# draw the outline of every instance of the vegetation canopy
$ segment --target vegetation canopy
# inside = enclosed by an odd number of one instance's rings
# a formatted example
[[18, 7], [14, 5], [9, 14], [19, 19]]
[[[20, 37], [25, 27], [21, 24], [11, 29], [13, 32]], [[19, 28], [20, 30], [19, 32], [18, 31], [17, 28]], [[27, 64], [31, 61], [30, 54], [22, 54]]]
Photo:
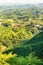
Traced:
[[35, 5], [31, 5], [33, 4], [28, 5], [26, 4], [27, 5], [22, 5], [8, 6], [0, 6], [0, 65], [43, 65], [43, 4], [41, 5], [42, 4], [37, 5], [39, 4]]

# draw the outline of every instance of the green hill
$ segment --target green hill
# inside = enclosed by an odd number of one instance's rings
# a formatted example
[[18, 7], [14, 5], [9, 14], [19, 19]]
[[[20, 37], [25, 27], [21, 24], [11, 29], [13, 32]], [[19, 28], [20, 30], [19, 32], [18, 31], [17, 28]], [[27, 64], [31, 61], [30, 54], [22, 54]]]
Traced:
[[42, 58], [43, 56], [43, 32], [41, 32], [34, 37], [28, 41], [24, 43], [22, 43], [22, 46], [13, 48], [13, 49], [8, 50], [4, 53], [7, 53], [12, 52], [13, 54], [16, 53], [18, 55], [24, 56], [28, 56], [31, 52], [34, 52], [35, 56], [36, 54], [37, 56]]
[[40, 45], [43, 41], [43, 32], [41, 32], [34, 37], [28, 41], [27, 40], [26, 45], [29, 44], [40, 43]]

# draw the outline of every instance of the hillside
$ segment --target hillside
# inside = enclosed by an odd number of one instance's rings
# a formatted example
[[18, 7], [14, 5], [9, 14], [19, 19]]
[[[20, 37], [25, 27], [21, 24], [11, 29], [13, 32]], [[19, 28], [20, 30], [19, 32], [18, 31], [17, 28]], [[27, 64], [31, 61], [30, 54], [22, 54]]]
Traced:
[[35, 52], [33, 53], [39, 57], [43, 57], [43, 32], [41, 32], [34, 37], [28, 41], [27, 41], [24, 43], [22, 43], [22, 46], [13, 48], [13, 49], [8, 50], [3, 53], [7, 53], [7, 54], [11, 52], [14, 54], [14, 53], [21, 56], [28, 56], [31, 52]]
[[42, 5], [38, 4], [39, 5], [35, 5], [29, 4], [31, 5], [25, 4], [27, 5], [14, 5], [16, 6], [12, 5], [14, 6], [10, 5], [12, 6], [8, 5], [9, 6], [5, 5], [7, 6], [3, 5], [5, 6], [0, 6], [0, 65], [43, 65], [43, 5], [42, 7], [43, 3]]
[[25, 43], [27, 44], [38, 43], [43, 42], [43, 32], [41, 32], [34, 37]]

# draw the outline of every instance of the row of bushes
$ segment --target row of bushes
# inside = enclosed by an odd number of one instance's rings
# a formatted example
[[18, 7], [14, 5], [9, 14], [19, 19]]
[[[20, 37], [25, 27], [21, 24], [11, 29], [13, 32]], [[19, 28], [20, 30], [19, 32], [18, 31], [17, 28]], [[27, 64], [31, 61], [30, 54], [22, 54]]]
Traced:
[[11, 52], [10, 54], [6, 55], [7, 54], [0, 54], [0, 65], [43, 65], [43, 64], [42, 60], [38, 59], [38, 57], [35, 57], [33, 53], [29, 54], [30, 55], [25, 57], [21, 56], [18, 57], [15, 53], [13, 56]]

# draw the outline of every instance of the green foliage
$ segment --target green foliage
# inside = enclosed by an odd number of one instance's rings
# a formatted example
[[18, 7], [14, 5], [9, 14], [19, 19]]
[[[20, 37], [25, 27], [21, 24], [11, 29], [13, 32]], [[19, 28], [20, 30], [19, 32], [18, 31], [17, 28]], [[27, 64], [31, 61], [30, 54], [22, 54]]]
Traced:
[[19, 56], [19, 57], [15, 54], [12, 55], [11, 53], [7, 55], [5, 54], [0, 54], [0, 64], [3, 65], [20, 65], [18, 64], [23, 65], [43, 65], [43, 62], [39, 59], [36, 57], [35, 57], [33, 53], [29, 54], [29, 56], [23, 57], [24, 56]]
[[21, 57], [23, 56], [19, 57], [14, 57], [10, 58], [7, 62], [11, 65], [20, 65], [18, 64], [23, 65], [42, 65], [43, 63], [41, 60], [36, 57], [35, 57], [33, 53], [30, 54], [30, 55], [26, 57]]
[[[9, 8], [11, 7], [7, 8], [6, 7], [4, 8], [5, 7], [0, 7], [0, 65], [43, 65], [43, 8], [42, 7], [38, 7], [37, 9], [37, 7], [33, 7], [23, 6], [20, 5], [20, 9], [19, 7], [15, 8], [14, 7], [12, 8], [13, 7]], [[33, 52], [35, 53], [30, 53]]]

